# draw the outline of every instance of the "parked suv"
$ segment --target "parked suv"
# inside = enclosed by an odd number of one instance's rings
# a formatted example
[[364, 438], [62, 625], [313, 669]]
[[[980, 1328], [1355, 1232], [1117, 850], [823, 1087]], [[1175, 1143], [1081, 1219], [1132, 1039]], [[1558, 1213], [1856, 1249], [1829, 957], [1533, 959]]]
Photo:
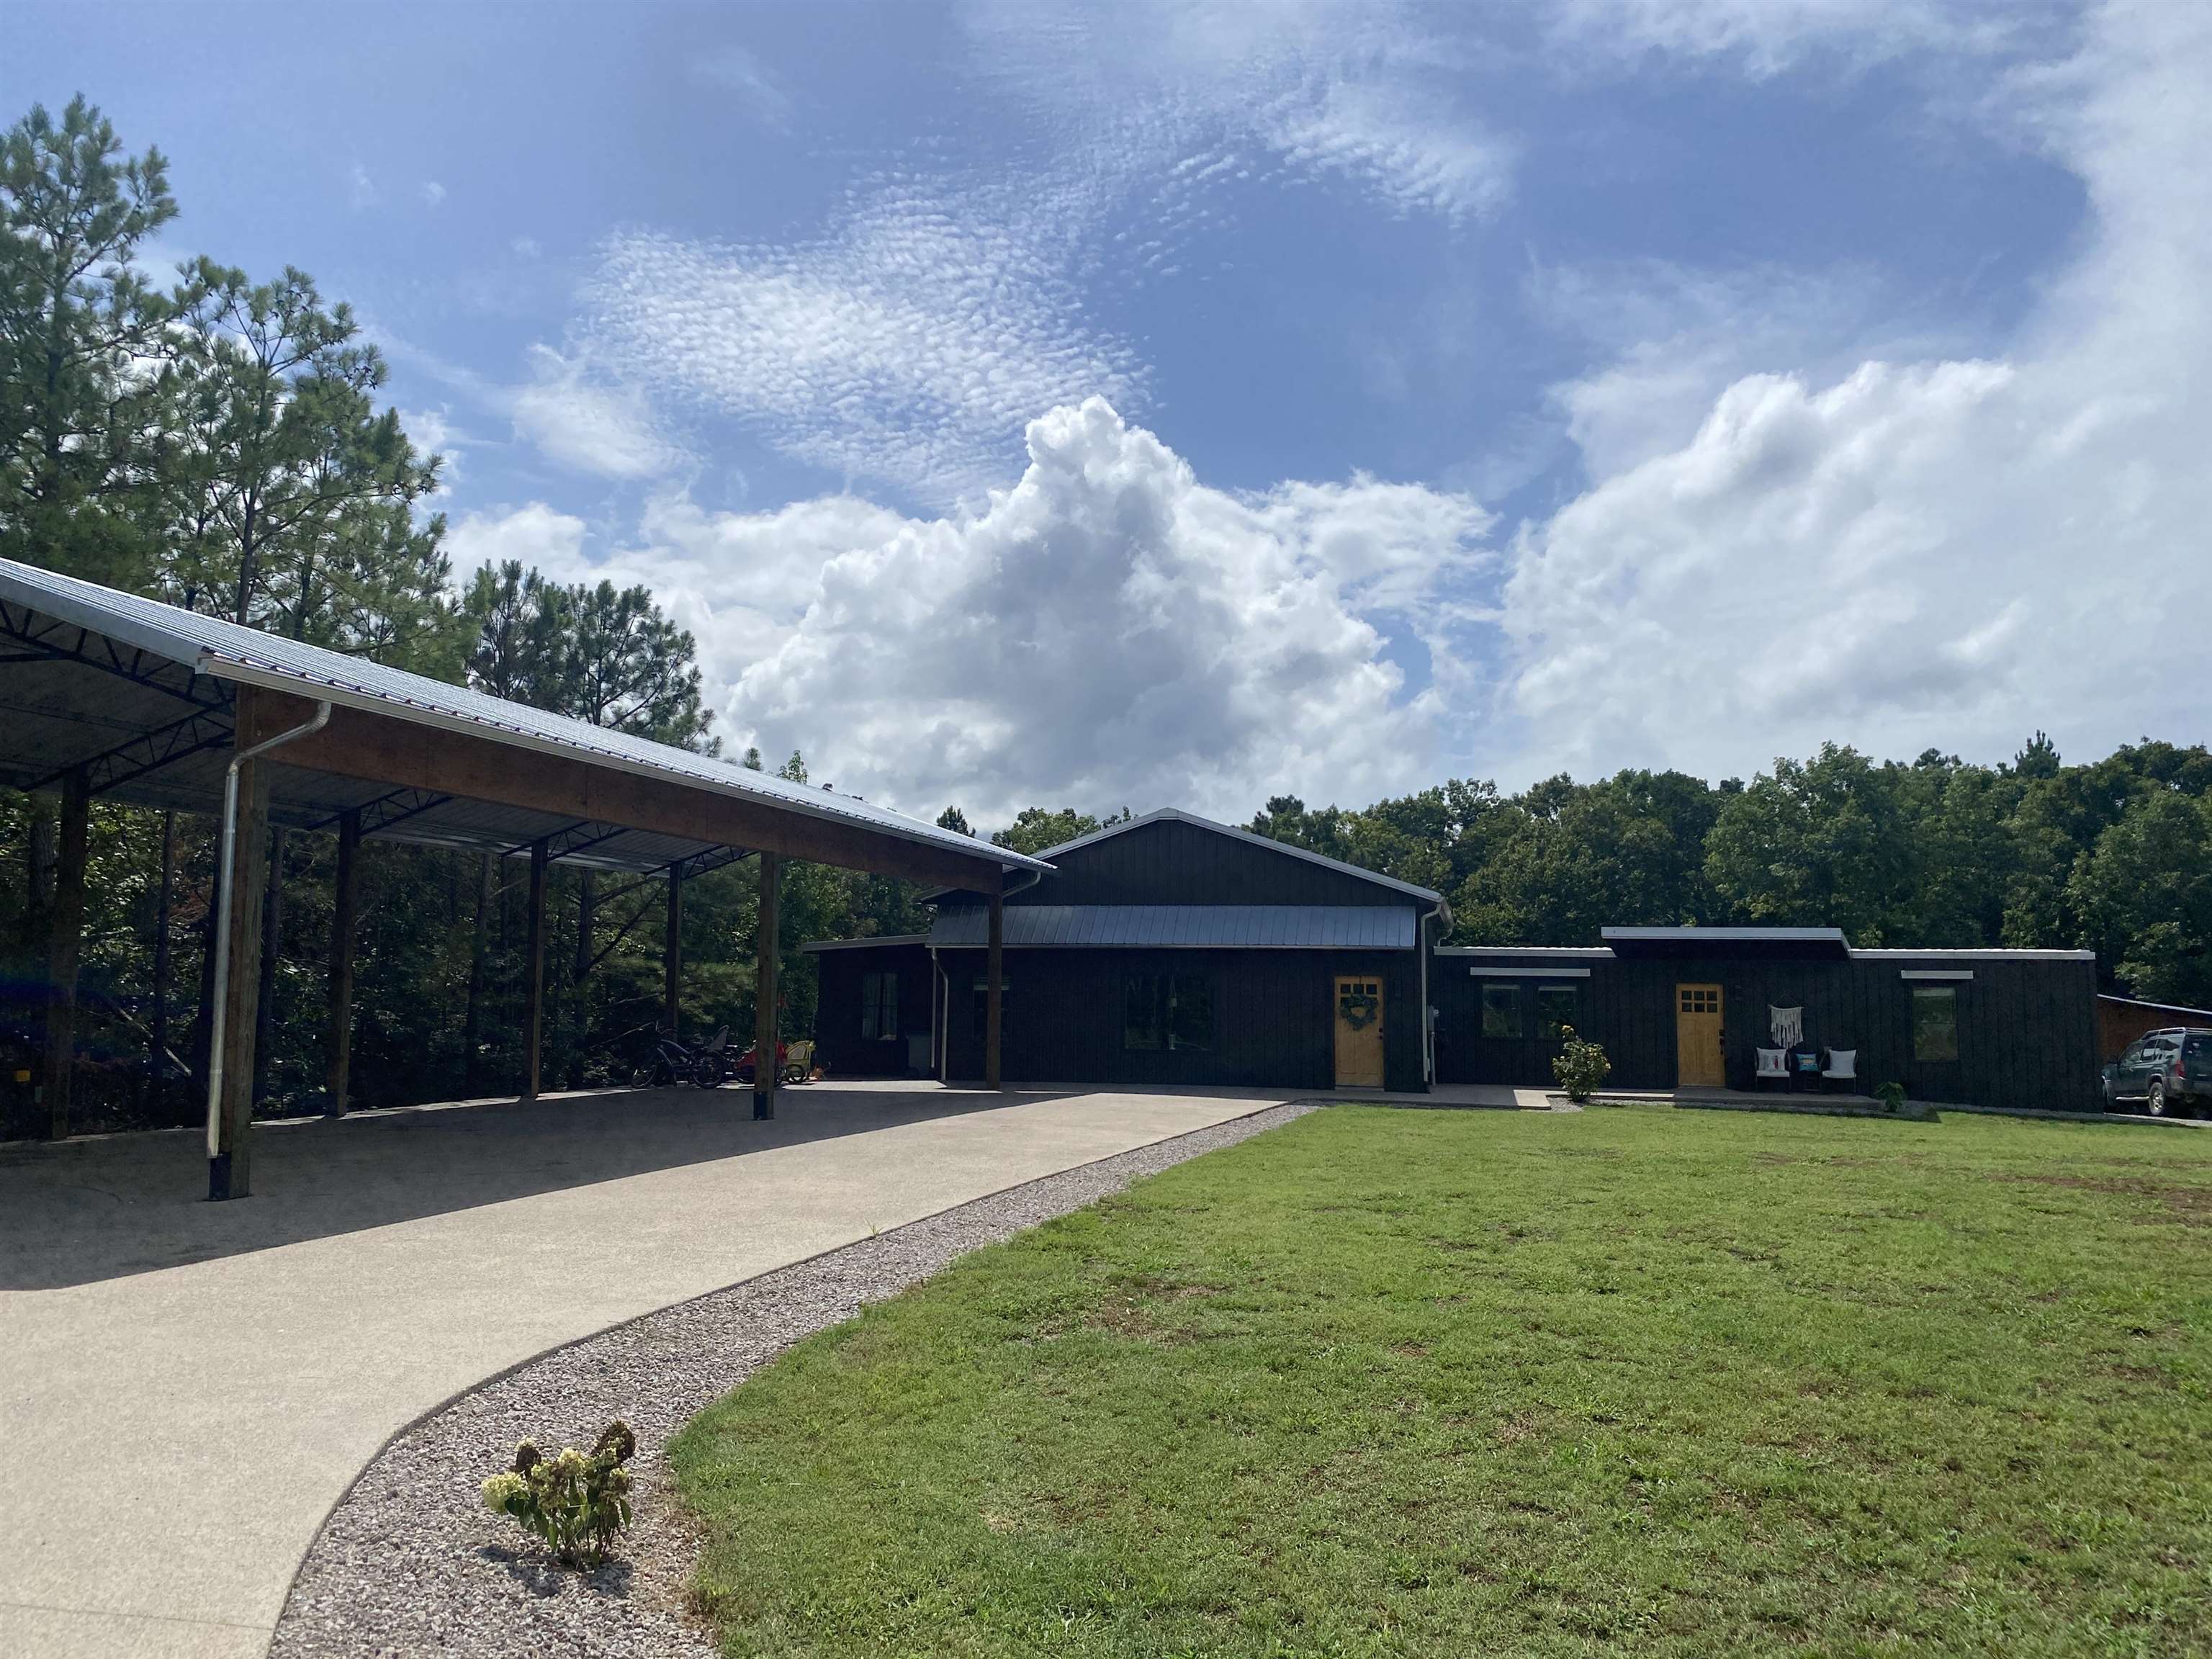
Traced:
[[2186, 1115], [2212, 1104], [2212, 1027], [2172, 1027], [2151, 1031], [2130, 1046], [2117, 1060], [2103, 1067], [2103, 1101], [2107, 1110], [2139, 1100], [2152, 1115]]

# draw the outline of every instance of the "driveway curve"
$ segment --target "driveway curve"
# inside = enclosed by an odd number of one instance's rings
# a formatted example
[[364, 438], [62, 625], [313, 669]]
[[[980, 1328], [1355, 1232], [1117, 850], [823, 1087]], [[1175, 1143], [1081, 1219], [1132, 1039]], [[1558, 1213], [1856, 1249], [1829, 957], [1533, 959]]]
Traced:
[[390, 1437], [444, 1401], [541, 1352], [615, 1324], [1010, 1187], [1247, 1114], [1289, 1093], [1010, 1091], [823, 1084], [784, 1096], [776, 1121], [754, 1124], [740, 1091], [616, 1093], [424, 1109], [267, 1128], [257, 1142], [255, 1198], [209, 1206], [198, 1137], [185, 1131], [0, 1149], [0, 1437], [34, 1453], [42, 1479], [0, 1483], [0, 1613], [12, 1655], [261, 1656], [295, 1569], [326, 1512]]

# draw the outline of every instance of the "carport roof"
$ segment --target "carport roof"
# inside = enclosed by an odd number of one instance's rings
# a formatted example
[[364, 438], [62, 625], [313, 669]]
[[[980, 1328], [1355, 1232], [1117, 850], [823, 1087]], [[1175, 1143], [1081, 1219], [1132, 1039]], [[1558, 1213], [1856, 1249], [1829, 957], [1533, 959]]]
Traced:
[[[2, 558], [0, 564], [0, 782], [39, 789], [84, 766], [99, 797], [204, 813], [217, 810], [230, 753], [239, 685], [257, 687], [738, 800], [949, 854], [974, 865], [1048, 871], [1050, 865], [846, 795], [795, 783], [715, 757], [639, 738]], [[273, 763], [270, 819], [295, 828], [331, 828], [346, 810], [362, 811], [365, 836], [496, 853], [515, 853], [544, 839], [555, 860], [633, 872], [726, 859], [743, 848], [418, 789], [402, 789]]]

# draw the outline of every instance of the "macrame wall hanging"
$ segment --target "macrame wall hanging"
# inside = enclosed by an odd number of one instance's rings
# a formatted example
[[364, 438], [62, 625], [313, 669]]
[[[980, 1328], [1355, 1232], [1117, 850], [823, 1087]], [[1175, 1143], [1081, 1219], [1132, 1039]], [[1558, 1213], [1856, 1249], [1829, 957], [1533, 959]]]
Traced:
[[1802, 1007], [1783, 1008], [1770, 1006], [1770, 1028], [1771, 1040], [1777, 1046], [1786, 1048], [1798, 1046], [1803, 1040]]

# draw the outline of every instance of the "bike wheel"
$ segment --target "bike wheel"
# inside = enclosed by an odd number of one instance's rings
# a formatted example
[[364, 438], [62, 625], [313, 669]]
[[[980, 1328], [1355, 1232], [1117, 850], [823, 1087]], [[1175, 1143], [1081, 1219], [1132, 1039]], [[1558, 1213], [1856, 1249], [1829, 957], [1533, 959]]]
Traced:
[[723, 1079], [722, 1069], [719, 1059], [712, 1054], [702, 1054], [695, 1058], [690, 1079], [696, 1087], [704, 1090], [718, 1088]]
[[629, 1075], [629, 1085], [635, 1089], [643, 1089], [653, 1086], [657, 1068], [654, 1064], [646, 1063], [635, 1066]]

